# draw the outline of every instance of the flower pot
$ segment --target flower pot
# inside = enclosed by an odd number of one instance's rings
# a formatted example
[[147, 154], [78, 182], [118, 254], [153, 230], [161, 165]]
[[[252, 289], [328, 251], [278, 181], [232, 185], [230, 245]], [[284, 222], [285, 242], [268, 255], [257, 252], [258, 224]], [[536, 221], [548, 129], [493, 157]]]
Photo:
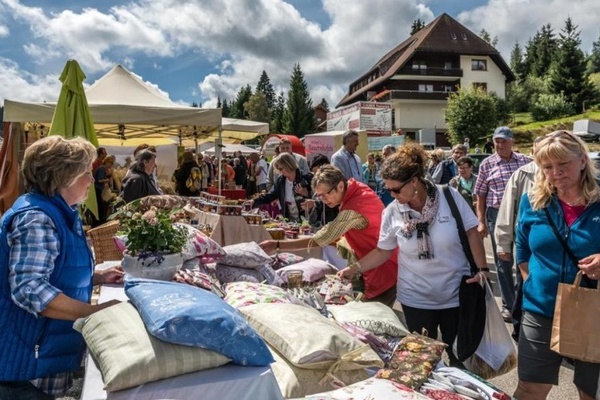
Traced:
[[177, 271], [182, 267], [183, 261], [183, 255], [179, 253], [163, 255], [159, 257], [153, 256], [141, 259], [136, 256], [132, 256], [124, 252], [121, 265], [124, 271], [132, 276], [141, 278], [171, 281]]

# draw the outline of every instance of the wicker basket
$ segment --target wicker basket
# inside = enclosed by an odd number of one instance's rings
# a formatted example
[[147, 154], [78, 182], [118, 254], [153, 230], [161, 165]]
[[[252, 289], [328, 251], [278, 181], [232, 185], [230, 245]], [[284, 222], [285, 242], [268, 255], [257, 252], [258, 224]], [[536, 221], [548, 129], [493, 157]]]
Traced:
[[119, 221], [110, 221], [88, 231], [88, 234], [91, 240], [94, 251], [95, 259], [95, 263], [99, 264], [105, 261], [110, 261], [121, 260], [123, 256], [121, 251], [119, 250], [114, 242], [113, 238], [119, 229]]

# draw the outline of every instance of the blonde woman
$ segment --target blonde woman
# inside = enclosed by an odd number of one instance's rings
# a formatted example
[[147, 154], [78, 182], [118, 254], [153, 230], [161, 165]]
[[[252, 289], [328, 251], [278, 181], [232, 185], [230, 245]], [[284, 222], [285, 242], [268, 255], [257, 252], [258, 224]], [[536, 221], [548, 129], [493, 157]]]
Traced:
[[[518, 361], [519, 382], [514, 397], [520, 400], [545, 399], [553, 385], [558, 384], [559, 371], [563, 357], [549, 349], [558, 283], [572, 283], [578, 271], [584, 271], [586, 285], [595, 287], [600, 276], [600, 195], [600, 191], [596, 180], [598, 171], [588, 155], [587, 146], [576, 136], [567, 131], [555, 131], [536, 145], [535, 160], [538, 170], [532, 191], [523, 195], [520, 203], [516, 245], [517, 261], [523, 280], [523, 314], [519, 338]], [[574, 360], [574, 382], [579, 392], [580, 399], [590, 400], [595, 398], [598, 388], [600, 365]], [[573, 262], [553, 230], [552, 223], [577, 259], [577, 265]]]

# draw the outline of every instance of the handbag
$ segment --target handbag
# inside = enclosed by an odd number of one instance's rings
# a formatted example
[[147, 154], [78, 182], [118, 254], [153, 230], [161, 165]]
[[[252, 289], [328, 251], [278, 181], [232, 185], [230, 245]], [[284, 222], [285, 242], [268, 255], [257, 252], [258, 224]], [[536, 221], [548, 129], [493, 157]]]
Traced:
[[105, 185], [102, 190], [101, 194], [101, 198], [104, 202], [108, 202], [113, 198], [113, 194], [112, 191], [108, 185]]
[[600, 363], [600, 319], [598, 319], [598, 313], [600, 309], [600, 288], [594, 289], [580, 287], [583, 273], [579, 270], [573, 284], [559, 283], [556, 299], [551, 338], [550, 348], [561, 355], [586, 362]]
[[463, 250], [471, 268], [471, 276], [462, 276], [461, 283], [459, 289], [459, 315], [458, 328], [455, 346], [455, 350], [456, 356], [459, 361], [463, 361], [473, 355], [478, 347], [483, 336], [486, 323], [486, 293], [485, 288], [478, 284], [470, 284], [465, 281], [478, 274], [478, 270], [472, 254], [462, 220], [456, 204], [448, 186], [443, 186], [443, 191], [453, 216], [456, 221], [457, 228]]

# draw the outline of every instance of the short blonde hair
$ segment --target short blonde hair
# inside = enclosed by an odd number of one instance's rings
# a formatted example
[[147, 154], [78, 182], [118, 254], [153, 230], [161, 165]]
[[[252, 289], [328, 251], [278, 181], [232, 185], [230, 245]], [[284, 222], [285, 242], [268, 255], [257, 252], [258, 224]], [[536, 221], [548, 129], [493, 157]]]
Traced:
[[290, 171], [294, 171], [298, 169], [298, 164], [294, 156], [288, 153], [282, 153], [276, 157], [272, 162], [275, 167], [279, 169], [283, 169], [284, 168]]
[[562, 130], [552, 132], [548, 135], [536, 146], [535, 161], [539, 168], [536, 177], [534, 186], [530, 195], [530, 199], [533, 210], [538, 210], [547, 206], [552, 196], [556, 193], [556, 189], [546, 178], [542, 169], [542, 163], [549, 161], [558, 161], [570, 157], [582, 157], [585, 162], [585, 166], [581, 173], [580, 182], [584, 204], [593, 203], [600, 201], [600, 190], [597, 183], [598, 171], [593, 161], [589, 158], [587, 145], [578, 137], [570, 132]]
[[37, 140], [25, 150], [22, 166], [22, 172], [24, 179], [24, 184], [27, 191], [37, 191], [48, 196], [53, 196], [62, 188], [68, 187], [75, 179], [86, 172], [90, 172], [91, 165], [96, 156], [96, 149], [89, 141], [78, 137], [68, 140], [60, 136], [53, 135]]

